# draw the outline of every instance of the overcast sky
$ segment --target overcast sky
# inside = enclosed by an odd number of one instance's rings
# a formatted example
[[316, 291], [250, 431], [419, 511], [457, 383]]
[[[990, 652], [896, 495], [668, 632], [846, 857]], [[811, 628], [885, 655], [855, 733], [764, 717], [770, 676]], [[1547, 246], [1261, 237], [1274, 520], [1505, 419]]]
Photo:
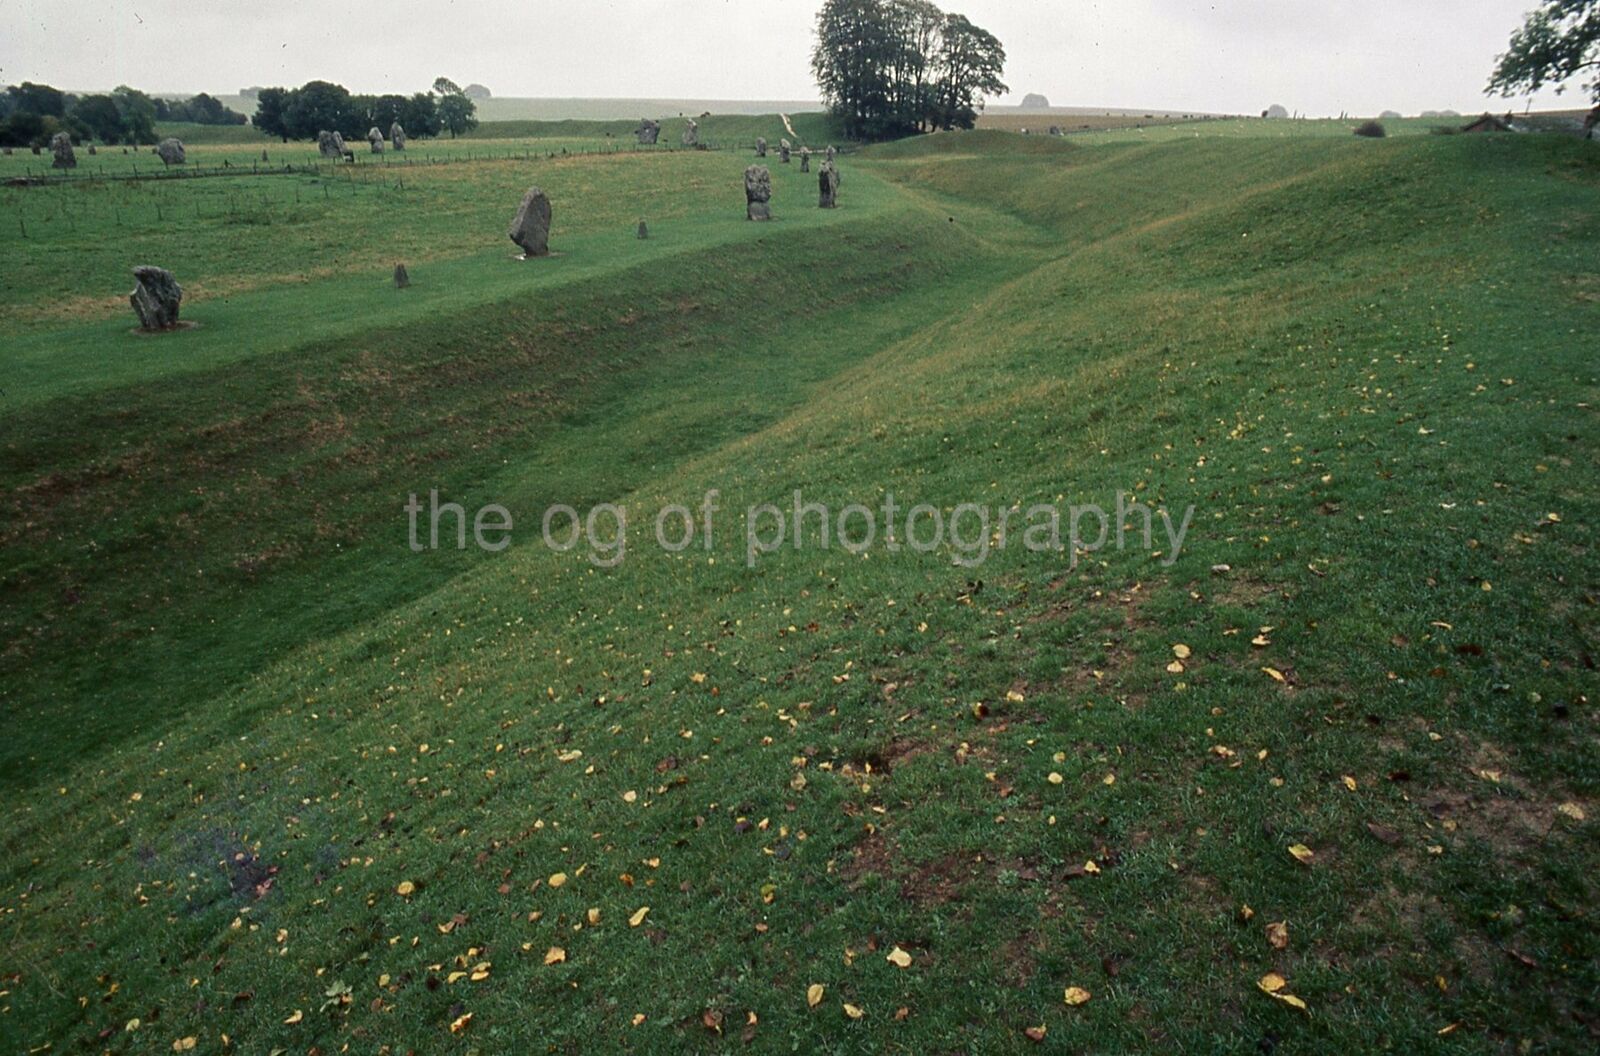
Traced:
[[[812, 23], [821, 0], [151, 0], [0, 0], [0, 82], [42, 81], [73, 90], [104, 90], [124, 82], [150, 91], [231, 93], [248, 85], [297, 84], [320, 77], [366, 92], [423, 90], [440, 74], [489, 86], [497, 96], [811, 100], [816, 94], [808, 71]], [[1024, 92], [1042, 92], [1056, 105], [1162, 108], [1218, 112], [1257, 112], [1273, 102], [1313, 114], [1507, 107], [1486, 102], [1481, 91], [1495, 58], [1534, 0], [1215, 0], [948, 0], [940, 6], [963, 13], [1001, 38], [1009, 54], [1006, 77], [1017, 103]], [[1579, 106], [1576, 87], [1561, 97], [1546, 92], [1535, 105]]]

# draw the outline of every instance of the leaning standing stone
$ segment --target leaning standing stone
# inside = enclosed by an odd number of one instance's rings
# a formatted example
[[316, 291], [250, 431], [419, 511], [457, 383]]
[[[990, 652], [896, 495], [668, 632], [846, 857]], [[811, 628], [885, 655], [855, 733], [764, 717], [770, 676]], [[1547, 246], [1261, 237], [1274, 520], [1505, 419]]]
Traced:
[[398, 152], [403, 152], [406, 148], [407, 137], [405, 131], [398, 121], [392, 123], [389, 132], [389, 136], [393, 149]]
[[323, 130], [318, 133], [317, 141], [319, 154], [322, 157], [337, 160], [344, 155], [342, 137], [337, 133]]
[[130, 303], [140, 319], [141, 328], [146, 331], [162, 331], [177, 327], [182, 291], [171, 272], [155, 266], [137, 266], [133, 271], [137, 285], [130, 295]]
[[685, 130], [682, 135], [682, 145], [686, 147], [699, 147], [698, 125], [695, 120], [689, 119]]
[[819, 208], [831, 209], [836, 207], [839, 182], [839, 172], [832, 161], [825, 161], [819, 170]]
[[55, 134], [50, 141], [50, 146], [53, 156], [52, 168], [67, 169], [76, 167], [77, 163], [70, 134], [64, 131]]
[[371, 153], [380, 154], [384, 152], [384, 137], [380, 129], [374, 125], [369, 131], [367, 136]]
[[524, 251], [524, 259], [549, 255], [548, 242], [552, 213], [549, 199], [539, 187], [532, 187], [526, 193], [508, 231], [508, 237]]
[[747, 201], [747, 220], [766, 221], [771, 219], [770, 202], [772, 191], [770, 170], [766, 167], [752, 165], [746, 169], [744, 178]]
[[168, 137], [160, 142], [156, 148], [156, 153], [166, 166], [186, 164], [186, 151], [184, 145], [178, 138]]

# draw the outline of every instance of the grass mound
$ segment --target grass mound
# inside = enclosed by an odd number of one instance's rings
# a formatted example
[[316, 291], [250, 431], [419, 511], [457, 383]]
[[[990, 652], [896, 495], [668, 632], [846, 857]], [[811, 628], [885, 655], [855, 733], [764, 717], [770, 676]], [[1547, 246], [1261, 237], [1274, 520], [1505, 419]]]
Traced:
[[[0, 898], [8, 931], [0, 1035], [8, 1049], [231, 1044], [254, 1049], [922, 1051], [1022, 1051], [1033, 1028], [1064, 1049], [1575, 1050], [1596, 1018], [1595, 826], [1600, 789], [1587, 682], [1596, 646], [1593, 329], [1600, 162], [1576, 140], [1400, 137], [1378, 149], [1341, 137], [1182, 139], [1073, 148], [1000, 133], [927, 138], [846, 157], [841, 210], [816, 210], [814, 182], [774, 165], [776, 223], [742, 221], [741, 153], [648, 154], [542, 161], [536, 178], [573, 212], [563, 258], [514, 266], [498, 229], [526, 166], [463, 163], [394, 189], [344, 186], [343, 213], [300, 213], [240, 276], [252, 289], [196, 298], [195, 356], [108, 357], [111, 312], [57, 332], [26, 305], [64, 272], [34, 243], [3, 305], [27, 338], [4, 353], [28, 394], [0, 423], [6, 804]], [[748, 559], [744, 512], [808, 501], [1018, 511], [1061, 501], [1194, 513], [1180, 555], [1132, 509], [1106, 525], [1127, 546], [1028, 554], [986, 521], [982, 561], [808, 541]], [[468, 508], [504, 502], [520, 526], [505, 552], [411, 551], [401, 504], [432, 489]], [[613, 569], [540, 542], [541, 510], [605, 502], [627, 509], [626, 558]], [[397, 215], [449, 245], [402, 296], [352, 233], [393, 232]], [[710, 548], [653, 544], [654, 512], [714, 490], [722, 513]], [[204, 212], [191, 229], [141, 245], [216, 260], [233, 228]], [[309, 275], [290, 266], [341, 215], [340, 267]], [[317, 325], [259, 326], [265, 307], [294, 304]], [[648, 198], [657, 244], [631, 241], [633, 203]], [[432, 269], [462, 280], [416, 309], [394, 299], [428, 291]], [[64, 222], [44, 230], [64, 257], [82, 236]]]

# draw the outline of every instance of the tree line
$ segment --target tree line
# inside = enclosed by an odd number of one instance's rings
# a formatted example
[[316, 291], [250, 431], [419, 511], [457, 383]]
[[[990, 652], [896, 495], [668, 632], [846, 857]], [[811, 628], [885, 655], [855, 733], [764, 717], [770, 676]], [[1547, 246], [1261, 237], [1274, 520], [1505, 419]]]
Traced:
[[407, 96], [396, 94], [374, 95], [353, 94], [341, 85], [318, 79], [296, 88], [273, 87], [258, 89], [254, 125], [264, 133], [288, 140], [314, 140], [321, 131], [336, 131], [348, 139], [363, 139], [370, 128], [376, 127], [386, 134], [394, 123], [399, 123], [411, 137], [433, 137], [448, 131], [453, 138], [478, 126], [475, 102], [452, 80], [440, 76], [430, 90]]
[[963, 16], [944, 12], [927, 0], [827, 0], [818, 15], [812, 67], [825, 101], [847, 135], [862, 140], [890, 139], [927, 131], [974, 127], [984, 97], [1008, 91], [1001, 79], [1006, 52], [998, 39]]
[[156, 122], [187, 122], [212, 125], [245, 125], [247, 118], [204, 92], [186, 100], [168, 100], [122, 85], [110, 93], [75, 95], [42, 83], [24, 82], [0, 91], [0, 145], [15, 147], [45, 146], [56, 133], [66, 130], [77, 143], [99, 140], [107, 144], [143, 145], [156, 143]]

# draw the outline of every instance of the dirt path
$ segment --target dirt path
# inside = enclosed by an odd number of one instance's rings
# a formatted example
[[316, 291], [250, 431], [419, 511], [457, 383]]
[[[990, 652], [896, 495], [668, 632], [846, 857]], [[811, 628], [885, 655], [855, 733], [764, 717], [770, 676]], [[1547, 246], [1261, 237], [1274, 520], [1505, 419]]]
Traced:
[[790, 137], [796, 140], [800, 139], [799, 138], [793, 127], [788, 114], [780, 114], [780, 117]]

